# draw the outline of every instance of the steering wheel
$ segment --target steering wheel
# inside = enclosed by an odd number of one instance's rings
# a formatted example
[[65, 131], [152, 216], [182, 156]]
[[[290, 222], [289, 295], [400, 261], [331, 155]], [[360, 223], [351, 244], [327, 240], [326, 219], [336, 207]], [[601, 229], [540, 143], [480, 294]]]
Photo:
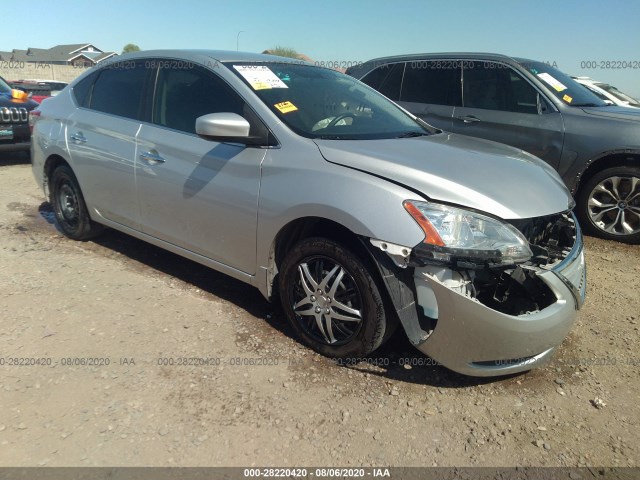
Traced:
[[334, 126], [340, 121], [347, 118], [354, 118], [357, 116], [353, 113], [347, 112], [349, 113], [344, 113], [337, 116], [332, 120], [329, 122], [325, 128], [329, 128]]

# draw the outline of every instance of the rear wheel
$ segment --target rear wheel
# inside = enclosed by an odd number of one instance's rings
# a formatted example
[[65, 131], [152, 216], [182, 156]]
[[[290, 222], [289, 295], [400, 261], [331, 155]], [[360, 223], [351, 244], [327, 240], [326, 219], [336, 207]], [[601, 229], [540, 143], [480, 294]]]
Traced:
[[62, 165], [57, 167], [51, 175], [50, 184], [50, 200], [53, 207], [56, 219], [59, 226], [62, 231], [66, 236], [75, 240], [87, 240], [93, 238], [101, 233], [105, 227], [92, 221], [89, 215], [83, 196], [76, 178], [72, 170], [67, 165]]
[[326, 356], [341, 358], [367, 355], [379, 346], [385, 337], [387, 322], [382, 298], [374, 280], [361, 260], [354, 254], [336, 242], [322, 238], [311, 238], [300, 241], [287, 255], [281, 267], [279, 288], [282, 304], [288, 318], [296, 332], [309, 347]]
[[612, 167], [597, 173], [584, 184], [578, 196], [578, 207], [577, 211], [581, 225], [585, 231], [599, 237], [631, 244], [640, 244], [640, 169], [632, 167]]

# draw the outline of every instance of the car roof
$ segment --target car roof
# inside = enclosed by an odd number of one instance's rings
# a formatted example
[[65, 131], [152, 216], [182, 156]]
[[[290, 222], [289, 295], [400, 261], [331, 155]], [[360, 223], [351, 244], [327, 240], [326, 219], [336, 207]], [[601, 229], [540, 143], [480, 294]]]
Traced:
[[178, 50], [171, 49], [167, 50], [147, 50], [120, 55], [111, 59], [114, 63], [128, 59], [151, 57], [162, 57], [175, 58], [189, 60], [194, 60], [205, 57], [221, 62], [272, 62], [285, 63], [312, 64], [303, 60], [273, 55], [234, 51], [198, 49], [190, 49]]
[[436, 53], [425, 53], [409, 54], [392, 56], [375, 58], [364, 63], [379, 62], [390, 63], [396, 61], [418, 60], [421, 59], [447, 58], [482, 59], [491, 59], [514, 62], [518, 63], [523, 62], [534, 62], [531, 60], [519, 57], [512, 57], [507, 55], [494, 53], [482, 52], [440, 52]]
[[375, 66], [382, 65], [388, 63], [395, 63], [411, 61], [442, 59], [443, 60], [488, 60], [499, 61], [513, 65], [517, 65], [525, 63], [532, 63], [536, 61], [518, 57], [513, 57], [502, 54], [483, 52], [441, 52], [439, 53], [420, 53], [381, 57], [366, 61], [362, 64], [347, 69], [347, 73], [360, 77], [367, 73]]

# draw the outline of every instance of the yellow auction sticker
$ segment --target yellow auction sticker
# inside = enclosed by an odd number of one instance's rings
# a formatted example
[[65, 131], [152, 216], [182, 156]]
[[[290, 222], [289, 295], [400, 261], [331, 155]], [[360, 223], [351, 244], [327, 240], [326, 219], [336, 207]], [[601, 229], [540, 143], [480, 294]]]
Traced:
[[274, 105], [282, 114], [287, 113], [298, 110], [298, 108], [293, 104], [289, 101], [285, 101], [285, 102], [278, 103]]
[[568, 95], [565, 94], [563, 97], [563, 100], [568, 103], [571, 103], [573, 99]]
[[252, 83], [251, 82], [251, 86], [255, 89], [253, 90], [271, 89], [272, 88], [270, 84], [267, 82], [256, 81]]

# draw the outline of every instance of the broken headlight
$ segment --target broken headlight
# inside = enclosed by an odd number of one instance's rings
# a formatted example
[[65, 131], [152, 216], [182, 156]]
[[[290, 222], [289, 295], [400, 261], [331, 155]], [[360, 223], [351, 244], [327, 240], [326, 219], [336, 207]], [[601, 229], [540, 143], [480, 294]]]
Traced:
[[408, 200], [403, 203], [406, 210], [418, 224], [426, 235], [423, 242], [417, 246], [414, 252], [419, 258], [430, 263], [454, 263], [471, 268], [482, 266], [493, 266], [510, 265], [524, 262], [530, 259], [532, 254], [527, 241], [515, 227], [503, 221], [478, 213], [458, 208], [421, 201]]

